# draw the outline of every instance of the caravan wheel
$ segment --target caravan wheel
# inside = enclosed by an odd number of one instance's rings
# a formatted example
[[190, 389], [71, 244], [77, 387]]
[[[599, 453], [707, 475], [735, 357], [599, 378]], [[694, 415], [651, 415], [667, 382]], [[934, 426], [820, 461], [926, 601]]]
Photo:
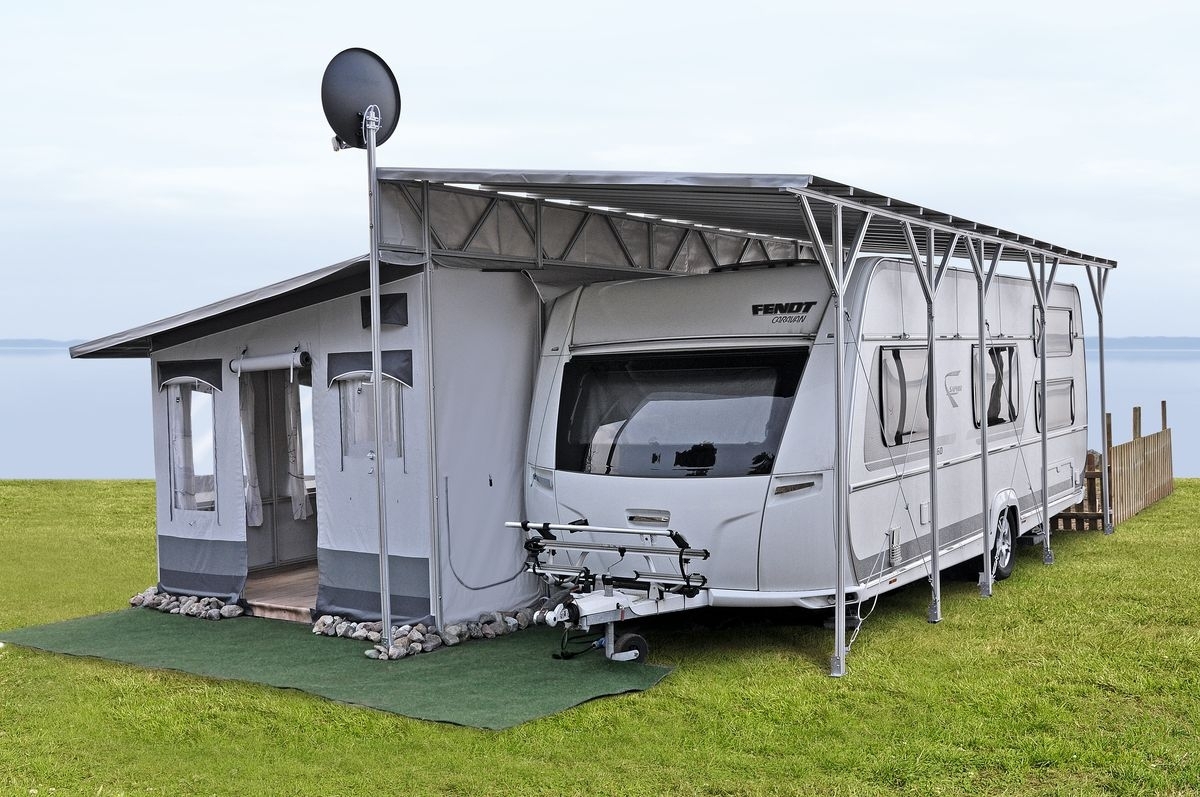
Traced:
[[614, 645], [614, 653], [624, 653], [634, 651], [637, 655], [630, 660], [637, 663], [645, 663], [648, 655], [648, 644], [644, 637], [633, 633], [626, 633], [616, 639]]
[[1012, 574], [1015, 564], [1015, 536], [1010, 520], [1010, 513], [1006, 510], [999, 517], [996, 525], [992, 558], [994, 578], [998, 580], [1006, 579]]

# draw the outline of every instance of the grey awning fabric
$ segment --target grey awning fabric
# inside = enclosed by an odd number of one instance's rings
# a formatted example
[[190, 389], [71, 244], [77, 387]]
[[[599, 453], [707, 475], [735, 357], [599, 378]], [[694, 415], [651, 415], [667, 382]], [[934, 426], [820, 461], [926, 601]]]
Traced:
[[[367, 256], [359, 256], [309, 273], [152, 323], [72, 347], [69, 352], [73, 358], [130, 358], [147, 357], [155, 351], [304, 307], [369, 289], [369, 262]], [[423, 255], [400, 252], [381, 252], [380, 282], [386, 284], [423, 271], [425, 260]]]
[[[1117, 262], [1058, 245], [817, 176], [802, 175], [642, 172], [569, 172], [468, 169], [380, 168], [380, 180], [396, 182], [426, 182], [468, 187], [489, 193], [503, 193], [646, 216], [793, 240], [809, 242], [809, 235], [798, 206], [798, 193], [855, 203], [860, 207], [873, 208], [919, 223], [932, 222], [973, 235], [986, 235], [1090, 265], [1114, 268]], [[864, 244], [863, 253], [909, 255], [909, 249], [897, 225], [874, 224]], [[827, 242], [831, 239], [832, 219], [828, 208], [814, 208], [815, 219]], [[1024, 254], [1014, 248], [1005, 252], [1004, 260], [1024, 260]]]
[[[327, 361], [328, 365], [327, 374], [329, 384], [351, 375], [370, 375], [372, 371], [372, 356], [370, 351], [363, 352], [347, 352], [329, 353]], [[400, 382], [409, 387], [413, 386], [412, 350], [383, 350], [382, 355], [382, 370], [384, 375]]]

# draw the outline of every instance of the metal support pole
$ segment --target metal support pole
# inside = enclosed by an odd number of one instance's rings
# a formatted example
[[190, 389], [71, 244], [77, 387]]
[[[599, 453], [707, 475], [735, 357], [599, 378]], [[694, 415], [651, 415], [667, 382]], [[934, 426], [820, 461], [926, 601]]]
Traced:
[[382, 373], [379, 246], [379, 205], [376, 169], [376, 134], [382, 124], [379, 106], [371, 105], [363, 113], [363, 134], [367, 144], [370, 232], [370, 284], [371, 322], [370, 326], [375, 437], [375, 448], [368, 456], [374, 461], [370, 472], [374, 473], [378, 515], [380, 604], [382, 628], [381, 635], [385, 647], [391, 647], [391, 618], [385, 470], [386, 453], [384, 449], [383, 430]]
[[927, 303], [927, 359], [925, 393], [929, 426], [928, 443], [928, 470], [930, 505], [930, 580], [932, 593], [927, 618], [930, 623], [941, 622], [940, 543], [938, 511], [937, 434], [935, 388], [936, 379], [935, 330], [935, 302], [937, 290], [946, 264], [957, 241], [957, 237], [948, 250], [941, 267], [935, 270], [935, 232], [931, 227], [926, 227], [926, 255], [922, 256], [910, 224], [905, 221], [903, 230], [914, 265], [915, 271]]
[[991, 498], [989, 477], [990, 444], [988, 426], [983, 398], [986, 392], [987, 333], [986, 302], [990, 282], [1001, 254], [1001, 247], [997, 247], [991, 266], [985, 275], [983, 268], [984, 246], [980, 241], [978, 254], [969, 243], [972, 265], [977, 281], [977, 339], [975, 393], [975, 411], [979, 420], [980, 440], [981, 496], [984, 551], [983, 556], [983, 567], [979, 577], [980, 597], [991, 597], [994, 579], [992, 553], [994, 542], [994, 530], [991, 520]]
[[836, 588], [835, 601], [835, 648], [831, 663], [831, 676], [840, 677], [846, 673], [846, 583], [845, 564], [847, 545], [847, 490], [845, 396], [845, 346], [843, 320], [844, 282], [845, 267], [843, 260], [841, 206], [834, 206], [833, 261], [835, 283], [832, 301], [834, 312], [835, 400], [835, 463], [834, 474], [836, 502], [835, 507], [835, 529]]
[[[1107, 417], [1106, 396], [1104, 314], [1103, 302], [1108, 272], [1088, 266], [1087, 271], [1097, 313], [1098, 331], [1098, 341], [1101, 417], [1101, 423]], [[1102, 430], [1101, 461], [1101, 479], [1102, 523], [1104, 534], [1109, 535], [1114, 532], [1111, 510], [1111, 499], [1109, 471], [1109, 436]]]
[[834, 288], [831, 301], [835, 322], [834, 344], [835, 362], [835, 445], [834, 486], [836, 499], [834, 515], [835, 537], [835, 561], [836, 571], [834, 632], [835, 636], [834, 652], [831, 660], [830, 675], [838, 678], [846, 673], [845, 653], [846, 645], [846, 586], [845, 569], [846, 531], [845, 474], [843, 465], [845, 424], [843, 408], [844, 398], [844, 336], [841, 322], [843, 297], [840, 284]]
[[1040, 424], [1042, 508], [1043, 560], [1044, 564], [1053, 564], [1054, 556], [1051, 546], [1051, 533], [1049, 511], [1048, 472], [1047, 375], [1046, 326], [1046, 305], [1057, 268], [1057, 260], [1051, 270], [1049, 281], [1046, 277], [1046, 259], [1044, 255], [1040, 259], [1039, 288], [1042, 299], [1039, 305], [1040, 330], [1039, 335], [1039, 367], [1040, 371], [1039, 398], [1042, 419]]
[[430, 543], [430, 589], [431, 609], [436, 625], [440, 626], [444, 618], [441, 563], [440, 510], [440, 501], [448, 502], [449, 480], [444, 481], [446, 493], [438, 497], [437, 461], [438, 441], [436, 417], [434, 316], [433, 275], [435, 268], [432, 256], [432, 243], [435, 235], [432, 227], [430, 186], [428, 180], [421, 183], [422, 237], [426, 261], [423, 286], [425, 376], [427, 409], [426, 410], [430, 476], [428, 480], [429, 491]]
[[834, 389], [835, 427], [833, 481], [835, 497], [834, 512], [835, 576], [834, 617], [835, 644], [830, 667], [830, 676], [841, 677], [846, 673], [846, 621], [848, 529], [848, 499], [849, 471], [847, 438], [848, 430], [845, 405], [846, 381], [845, 365], [846, 355], [844, 297], [846, 286], [864, 242], [874, 213], [866, 212], [849, 251], [844, 250], [842, 204], [831, 202], [833, 227], [832, 258], [826, 249], [808, 195], [798, 194], [802, 215], [815, 255], [825, 272], [831, 288], [831, 310], [834, 321], [835, 384]]
[[934, 272], [935, 231], [931, 228], [927, 230], [926, 268], [928, 273], [929, 292], [927, 296], [927, 363], [926, 396], [929, 420], [928, 454], [930, 499], [932, 595], [928, 613], [928, 621], [933, 624], [942, 621], [940, 570], [940, 537], [938, 503], [938, 483], [937, 406], [935, 386], [937, 379], [935, 304], [938, 280]]

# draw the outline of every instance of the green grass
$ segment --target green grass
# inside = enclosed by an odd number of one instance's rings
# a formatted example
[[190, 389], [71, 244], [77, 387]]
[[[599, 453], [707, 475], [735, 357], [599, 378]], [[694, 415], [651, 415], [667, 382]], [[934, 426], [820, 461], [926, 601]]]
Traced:
[[[500, 733], [426, 723], [280, 690], [6, 647], [0, 651], [0, 794], [312, 794], [847, 794], [1200, 794], [1200, 609], [1192, 589], [1200, 568], [1200, 481], [1183, 480], [1174, 496], [1121, 527], [1115, 536], [1067, 532], [1055, 536], [1056, 565], [1043, 567], [1037, 551], [1021, 550], [1016, 573], [990, 600], [979, 600], [973, 579], [946, 579], [943, 624], [924, 623], [929, 590], [921, 584], [884, 597], [854, 646], [845, 679], [825, 675], [833, 636], [804, 615], [735, 615], [681, 616], [648, 628], [652, 660], [678, 667], [661, 685], [645, 693], [605, 699]], [[130, 594], [154, 582], [153, 487], [147, 482], [0, 482], [0, 629], [120, 608]]]

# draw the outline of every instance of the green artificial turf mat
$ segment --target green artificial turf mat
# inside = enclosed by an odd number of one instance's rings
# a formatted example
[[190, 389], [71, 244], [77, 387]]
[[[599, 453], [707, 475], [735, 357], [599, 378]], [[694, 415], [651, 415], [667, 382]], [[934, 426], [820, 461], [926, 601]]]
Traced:
[[598, 650], [566, 661], [550, 658], [559, 645], [560, 632], [546, 628], [533, 628], [492, 640], [479, 640], [388, 663], [365, 658], [368, 642], [313, 635], [308, 625], [249, 617], [212, 622], [142, 609], [128, 610], [0, 632], [3, 641], [53, 652], [107, 659], [148, 667], [177, 670], [209, 677], [240, 680], [299, 690], [331, 699], [417, 718], [488, 729], [501, 729], [564, 710], [594, 698], [648, 689], [670, 672], [667, 667], [607, 661]]

